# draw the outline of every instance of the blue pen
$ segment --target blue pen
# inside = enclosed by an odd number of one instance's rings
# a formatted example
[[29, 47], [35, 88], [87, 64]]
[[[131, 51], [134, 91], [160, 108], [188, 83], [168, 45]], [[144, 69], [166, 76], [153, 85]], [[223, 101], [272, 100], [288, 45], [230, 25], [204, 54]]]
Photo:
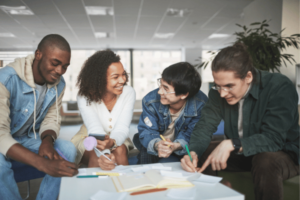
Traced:
[[55, 148], [55, 149], [60, 156], [67, 161], [69, 161], [58, 148]]

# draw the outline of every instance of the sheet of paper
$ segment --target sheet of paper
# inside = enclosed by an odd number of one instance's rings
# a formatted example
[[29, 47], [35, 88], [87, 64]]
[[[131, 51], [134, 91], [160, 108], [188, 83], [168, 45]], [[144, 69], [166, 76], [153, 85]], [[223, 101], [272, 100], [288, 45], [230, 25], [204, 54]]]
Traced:
[[222, 177], [219, 177], [207, 175], [201, 174], [200, 178], [199, 178], [193, 181], [201, 182], [202, 183], [211, 184], [213, 185], [221, 181], [222, 179]]
[[170, 170], [168, 171], [172, 170], [172, 167], [166, 167], [162, 164], [161, 163], [157, 163], [155, 164], [151, 164], [143, 165], [143, 167], [150, 167], [151, 169], [166, 170]]
[[162, 170], [160, 172], [162, 176], [166, 177], [179, 178], [184, 178], [184, 177], [181, 172], [168, 171]]
[[196, 187], [191, 187], [193, 188], [183, 188], [169, 189], [169, 193], [168, 191], [167, 196], [168, 197], [175, 199], [184, 199], [191, 200], [195, 198], [196, 192]]
[[132, 172], [131, 168], [132, 167], [128, 166], [119, 165], [117, 166], [111, 171], [116, 172], [123, 173], [124, 174]]
[[78, 172], [77, 176], [80, 175], [87, 175], [87, 171], [86, 168], [79, 168], [78, 170], [79, 174]]
[[106, 199], [117, 200], [121, 200], [126, 199], [124, 198], [128, 195], [127, 194], [126, 192], [119, 193], [115, 192], [108, 192], [101, 190], [97, 192], [97, 193], [90, 197], [90, 200], [101, 200]]
[[135, 167], [130, 169], [134, 172], [145, 172], [151, 169], [151, 168], [147, 166], [143, 166], [141, 167]]

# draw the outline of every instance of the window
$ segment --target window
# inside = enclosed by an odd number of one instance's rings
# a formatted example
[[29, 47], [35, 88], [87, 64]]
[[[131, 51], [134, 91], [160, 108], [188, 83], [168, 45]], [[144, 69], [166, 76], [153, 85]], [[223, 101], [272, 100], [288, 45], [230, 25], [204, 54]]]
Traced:
[[[136, 92], [136, 100], [140, 100], [148, 93], [153, 90], [157, 88], [157, 78], [160, 78], [163, 70], [167, 67], [173, 64], [181, 61], [181, 50], [174, 51], [176, 50], [170, 51], [162, 51], [140, 50], [134, 50], [133, 53], [133, 85]], [[144, 67], [140, 67], [142, 62]]]

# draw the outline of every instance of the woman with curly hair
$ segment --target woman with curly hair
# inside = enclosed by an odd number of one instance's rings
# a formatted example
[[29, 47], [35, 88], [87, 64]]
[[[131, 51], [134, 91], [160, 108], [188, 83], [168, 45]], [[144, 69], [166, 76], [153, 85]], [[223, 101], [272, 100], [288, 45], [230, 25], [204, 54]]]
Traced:
[[[135, 100], [135, 92], [133, 88], [126, 85], [128, 80], [128, 76], [120, 60], [120, 57], [110, 50], [104, 50], [97, 52], [87, 59], [80, 72], [77, 82], [79, 89], [77, 98], [78, 106], [84, 122], [80, 130], [71, 140], [77, 148], [77, 153], [76, 162], [85, 164], [89, 167], [100, 167], [106, 170], [110, 170], [114, 168], [116, 163], [122, 165], [128, 165], [128, 161], [127, 152], [133, 147], [131, 142], [128, 138], [129, 132], [129, 127], [131, 122]], [[104, 140], [97, 140], [97, 148], [101, 151], [108, 152], [108, 157], [113, 161], [110, 161], [103, 156], [97, 157], [95, 151], [86, 151], [83, 145], [83, 140], [90, 134], [96, 134], [105, 135]]]

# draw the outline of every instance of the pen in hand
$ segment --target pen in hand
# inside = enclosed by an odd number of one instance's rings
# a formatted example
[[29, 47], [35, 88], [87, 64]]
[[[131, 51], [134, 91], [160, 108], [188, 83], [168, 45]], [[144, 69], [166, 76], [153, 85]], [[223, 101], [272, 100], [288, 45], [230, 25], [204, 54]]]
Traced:
[[57, 152], [64, 160], [69, 161], [58, 148], [55, 148], [55, 149]]
[[[190, 158], [191, 162], [193, 162], [191, 155], [189, 150], [188, 145], [185, 145], [187, 152]], [[197, 173], [196, 169], [195, 168], [195, 173]]]
[[[98, 152], [98, 153], [102, 155], [106, 158], [112, 162], [113, 161], [109, 158], [103, 153], [95, 147], [94, 146], [94, 150]], [[114, 162], [115, 166], [117, 166], [116, 162], [115, 164]]]

